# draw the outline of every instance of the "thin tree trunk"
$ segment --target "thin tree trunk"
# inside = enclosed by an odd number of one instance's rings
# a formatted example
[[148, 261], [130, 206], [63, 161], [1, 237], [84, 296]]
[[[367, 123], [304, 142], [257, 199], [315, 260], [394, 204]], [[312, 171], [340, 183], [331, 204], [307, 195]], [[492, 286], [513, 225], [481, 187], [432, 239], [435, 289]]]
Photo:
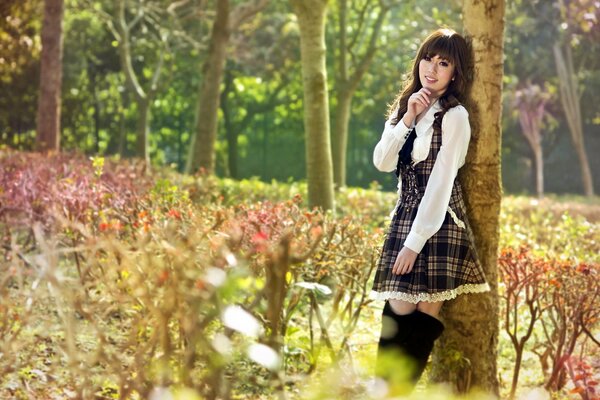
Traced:
[[126, 158], [127, 154], [127, 133], [126, 120], [124, 111], [128, 108], [130, 103], [128, 93], [124, 90], [121, 95], [121, 104], [119, 108], [120, 112], [118, 113], [119, 117], [119, 136], [117, 148], [117, 154], [122, 158]]
[[237, 163], [238, 155], [238, 132], [232, 121], [231, 112], [229, 108], [228, 95], [232, 92], [233, 86], [233, 77], [230, 71], [225, 71], [224, 89], [221, 93], [221, 107], [223, 114], [223, 120], [225, 129], [227, 144], [227, 152], [228, 156], [227, 160], [228, 172], [224, 175], [237, 179], [238, 177]]
[[126, 85], [133, 94], [138, 107], [138, 118], [137, 133], [135, 151], [137, 156], [144, 159], [147, 167], [150, 166], [149, 142], [152, 100], [154, 99], [158, 89], [158, 84], [161, 74], [166, 52], [168, 51], [168, 42], [169, 34], [160, 37], [163, 47], [159, 51], [159, 58], [146, 91], [142, 86], [133, 67], [132, 60], [131, 37], [130, 33], [132, 27], [136, 25], [135, 20], [128, 24], [126, 17], [126, 0], [114, 0], [114, 5], [116, 10], [115, 27], [113, 33], [118, 42], [121, 67], [124, 73]]
[[149, 142], [149, 130], [151, 113], [150, 108], [152, 100], [149, 98], [144, 99], [139, 99], [137, 102], [138, 107], [136, 145], [136, 154], [144, 159], [148, 167], [150, 165]]
[[543, 198], [544, 194], [544, 189], [543, 166], [543, 154], [541, 144], [539, 144], [534, 150], [535, 159], [536, 179], [536, 187], [537, 195], [539, 199]]
[[519, 375], [522, 362], [523, 348], [524, 347], [519, 346], [516, 350], [516, 356], [514, 370], [509, 397], [509, 399], [514, 399], [515, 397], [516, 391], [518, 384]]
[[351, 108], [354, 92], [350, 93], [343, 84], [336, 93], [337, 101], [334, 124], [334, 129], [332, 137], [332, 153], [334, 170], [335, 186], [336, 190], [346, 185], [346, 177], [348, 129], [351, 115]]
[[583, 186], [585, 195], [590, 196], [594, 195], [593, 183], [592, 176], [585, 148], [581, 117], [580, 104], [580, 99], [578, 91], [578, 85], [573, 65], [572, 53], [568, 44], [566, 47], [566, 54], [563, 54], [559, 44], [555, 44], [553, 48], [558, 76], [561, 96], [561, 102], [566, 115], [574, 147], [577, 153], [580, 165]]
[[304, 121], [306, 141], [306, 156], [308, 187], [308, 199], [309, 207], [320, 207], [326, 210], [335, 210], [329, 119], [329, 106], [327, 82], [325, 35], [325, 25], [327, 10], [327, 0], [290, 0], [293, 10], [297, 17], [300, 30], [301, 53], [304, 99]]
[[346, 185], [346, 173], [348, 145], [348, 130], [351, 113], [352, 100], [360, 82], [372, 63], [377, 50], [377, 42], [380, 38], [380, 32], [387, 14], [390, 9], [384, 2], [379, 1], [379, 12], [372, 25], [372, 30], [364, 53], [357, 59], [352, 72], [350, 67], [349, 56], [351, 52], [357, 53], [357, 50], [353, 48], [356, 42], [348, 43], [347, 36], [347, 26], [348, 0], [338, 0], [339, 6], [339, 37], [337, 70], [335, 75], [336, 101], [334, 128], [332, 135], [332, 153], [335, 190]]
[[[459, 177], [463, 186], [471, 225], [475, 236], [475, 244], [487, 278], [492, 290], [484, 294], [462, 295], [444, 305], [442, 316], [446, 327], [434, 356], [432, 376], [434, 380], [451, 382], [457, 390], [463, 392], [476, 388], [498, 395], [499, 391], [497, 364], [498, 327], [497, 256], [499, 233], [499, 218], [502, 192], [500, 168], [503, 56], [504, 0], [463, 0], [464, 29], [473, 46], [475, 61], [475, 79], [472, 95], [473, 103], [468, 105], [472, 132], [469, 155]], [[442, 353], [456, 349], [463, 359], [455, 365], [449, 365]]]
[[93, 108], [94, 130], [94, 140], [95, 146], [94, 150], [95, 154], [99, 154], [100, 150], [100, 115], [101, 105], [100, 100], [98, 96], [97, 83], [97, 77], [93, 66], [88, 64], [88, 73], [90, 85], [90, 90], [92, 94], [93, 100]]
[[61, 87], [62, 81], [63, 35], [63, 25], [64, 5], [63, 0], [45, 0], [44, 7], [44, 17], [41, 36], [42, 43], [41, 60], [40, 86], [37, 115], [37, 126], [36, 147], [37, 151], [60, 150], [60, 144]]
[[198, 104], [196, 133], [193, 135], [186, 167], [186, 173], [193, 173], [201, 167], [208, 173], [214, 173], [215, 155], [214, 151], [217, 133], [218, 111], [220, 103], [220, 87], [226, 60], [226, 48], [230, 38], [229, 23], [229, 0], [218, 0], [216, 18], [213, 24], [208, 55], [203, 67], [203, 80], [200, 91]]

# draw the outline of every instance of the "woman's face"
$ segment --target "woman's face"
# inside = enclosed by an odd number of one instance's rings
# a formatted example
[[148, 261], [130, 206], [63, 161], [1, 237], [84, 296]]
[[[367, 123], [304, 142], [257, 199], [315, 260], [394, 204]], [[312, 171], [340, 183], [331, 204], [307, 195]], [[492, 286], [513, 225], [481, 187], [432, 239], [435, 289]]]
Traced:
[[422, 86], [432, 91], [431, 97], [440, 97], [446, 90], [454, 76], [455, 66], [447, 60], [442, 58], [438, 55], [431, 57], [427, 55], [419, 62], [419, 77]]

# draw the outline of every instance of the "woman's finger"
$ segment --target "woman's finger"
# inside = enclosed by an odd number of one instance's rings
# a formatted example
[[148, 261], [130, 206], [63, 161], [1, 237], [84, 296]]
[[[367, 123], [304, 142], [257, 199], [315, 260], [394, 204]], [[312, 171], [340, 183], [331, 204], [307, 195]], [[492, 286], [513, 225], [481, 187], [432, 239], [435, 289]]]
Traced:
[[429, 104], [429, 100], [424, 94], [420, 93], [418, 93], [418, 98], [422, 105], [423, 104], [426, 108]]
[[428, 96], [424, 93], [420, 92], [418, 92], [419, 97], [422, 99], [428, 104], [430, 103], [430, 100]]
[[393, 266], [392, 271], [392, 273], [397, 274], [399, 262], [398, 264], [398, 258], [396, 258], [396, 259]]
[[408, 273], [409, 262], [408, 264], [408, 262], [404, 264], [402, 269], [402, 273], [403, 275], [407, 273]]
[[398, 275], [401, 274], [401, 270], [402, 272], [404, 262], [403, 261], [399, 256], [397, 260], [396, 259], [395, 271], [394, 273]]

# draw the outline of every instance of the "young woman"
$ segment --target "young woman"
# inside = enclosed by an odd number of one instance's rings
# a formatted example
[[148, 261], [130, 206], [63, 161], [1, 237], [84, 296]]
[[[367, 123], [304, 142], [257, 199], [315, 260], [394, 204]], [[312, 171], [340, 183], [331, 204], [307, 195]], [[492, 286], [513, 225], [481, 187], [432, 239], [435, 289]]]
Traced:
[[379, 342], [377, 375], [388, 380], [393, 372], [388, 366], [379, 365], [383, 351], [395, 350], [412, 360], [414, 367], [409, 375], [413, 384], [417, 382], [425, 367], [435, 341], [443, 333], [444, 325], [437, 317], [443, 302], [465, 293], [483, 292], [489, 290], [481, 265], [475, 250], [473, 236], [466, 213], [461, 186], [456, 178], [458, 169], [464, 164], [470, 138], [470, 127], [465, 103], [472, 80], [472, 53], [464, 38], [453, 30], [439, 29], [428, 36], [420, 47], [414, 61], [411, 74], [388, 111], [388, 119], [381, 137], [374, 150], [373, 161], [378, 170], [386, 172], [395, 171], [398, 178], [398, 202], [390, 215], [391, 220], [382, 249], [372, 291], [376, 299], [386, 301], [383, 309], [382, 330]]

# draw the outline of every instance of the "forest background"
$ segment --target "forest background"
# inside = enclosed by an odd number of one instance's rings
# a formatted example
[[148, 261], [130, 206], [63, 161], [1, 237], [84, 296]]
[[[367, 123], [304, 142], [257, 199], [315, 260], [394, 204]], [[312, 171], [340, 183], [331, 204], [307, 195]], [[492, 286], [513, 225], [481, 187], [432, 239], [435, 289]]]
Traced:
[[[67, 0], [64, 21], [64, 47], [61, 128], [61, 149], [102, 155], [119, 154], [126, 157], [136, 154], [136, 133], [139, 125], [140, 89], [149, 97], [149, 154], [154, 164], [173, 164], [181, 171], [185, 170], [191, 140], [198, 128], [198, 101], [215, 9], [209, 2], [191, 1], [169, 14], [160, 2], [127, 2], [127, 18], [131, 24], [129, 57], [140, 88], [128, 85], [120, 61], [118, 38], [110, 31], [115, 29], [113, 2]], [[591, 170], [600, 171], [600, 158], [593, 156], [600, 147], [600, 94], [598, 23], [592, 2], [590, 11], [582, 4], [579, 16], [562, 16], [558, 1], [508, 1], [506, 15], [502, 128], [502, 182], [505, 193], [536, 193], [535, 154], [519, 121], [518, 95], [533, 96], [541, 107], [539, 137], [546, 180], [544, 191], [559, 193], [583, 193], [583, 186], [577, 152], [570, 139], [570, 127], [559, 97], [559, 79], [553, 53], [553, 45], [570, 41], [581, 102], [581, 125]], [[216, 174], [239, 179], [255, 176], [263, 180], [298, 180], [306, 177], [299, 39], [295, 17], [285, 2], [271, 2], [231, 32], [221, 92], [215, 166]], [[402, 76], [424, 35], [441, 25], [461, 29], [461, 1], [402, 1], [389, 8], [377, 33], [372, 59], [356, 87], [349, 120], [346, 160], [347, 185], [367, 187], [375, 179], [390, 191], [395, 185], [392, 174], [383, 175], [372, 166], [372, 150], [382, 131], [386, 107], [400, 87]], [[38, 89], [42, 3], [34, 0], [25, 2], [3, 2], [0, 26], [0, 142], [18, 149], [34, 148]], [[369, 40], [378, 15], [378, 2], [353, 2], [347, 23], [348, 38], [355, 41], [348, 67], [356, 69], [369, 48]], [[342, 82], [339, 78], [339, 7], [336, 2], [329, 11], [326, 40], [331, 119], [335, 120]], [[600, 174], [593, 174], [594, 187], [600, 187]], [[145, 6], [148, 11], [136, 21], [135, 17]]]

